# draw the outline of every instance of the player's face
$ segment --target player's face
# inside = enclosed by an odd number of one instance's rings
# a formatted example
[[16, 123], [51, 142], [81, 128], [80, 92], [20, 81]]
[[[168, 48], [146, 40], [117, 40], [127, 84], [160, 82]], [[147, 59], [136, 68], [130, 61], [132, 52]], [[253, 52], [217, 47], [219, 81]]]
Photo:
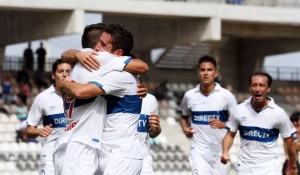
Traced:
[[100, 44], [99, 51], [106, 51], [110, 53], [112, 53], [113, 46], [112, 45], [112, 36], [109, 34], [105, 32], [103, 32], [100, 38]]
[[268, 79], [266, 76], [262, 76], [258, 75], [257, 76], [253, 76], [251, 79], [251, 84], [249, 90], [252, 95], [252, 99], [251, 101], [254, 106], [262, 106], [266, 105], [267, 98], [267, 94], [270, 92], [270, 88], [268, 85]]
[[58, 84], [63, 80], [67, 78], [68, 79], [70, 75], [71, 67], [71, 65], [66, 63], [62, 63], [58, 65], [57, 68], [56, 72], [53, 74], [52, 75], [52, 79], [56, 82], [54, 83]]
[[214, 81], [217, 76], [218, 76], [218, 72], [214, 65], [210, 62], [204, 62], [200, 64], [198, 70], [198, 77], [200, 81], [201, 85], [208, 86], [212, 85], [213, 83], [214, 85]]

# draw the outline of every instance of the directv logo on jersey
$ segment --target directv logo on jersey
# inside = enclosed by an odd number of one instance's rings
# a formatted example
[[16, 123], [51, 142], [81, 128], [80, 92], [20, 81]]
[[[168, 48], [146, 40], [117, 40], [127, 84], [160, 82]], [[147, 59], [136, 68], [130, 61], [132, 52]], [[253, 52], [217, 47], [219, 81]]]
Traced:
[[139, 118], [138, 125], [138, 129], [137, 127], [138, 132], [148, 132], [149, 119], [149, 115], [141, 114]]
[[55, 118], [54, 121], [54, 125], [59, 125], [57, 124], [61, 125], [63, 125], [67, 122], [65, 122], [65, 118]]
[[244, 136], [257, 137], [262, 138], [266, 138], [270, 137], [270, 134], [258, 131], [245, 131], [244, 129]]
[[240, 130], [240, 134], [243, 139], [249, 140], [253, 140], [261, 142], [271, 142], [275, 141], [278, 137], [279, 133], [279, 130], [277, 129], [270, 129], [255, 127], [248, 126], [244, 126], [240, 125], [239, 130]]
[[192, 121], [194, 124], [198, 124], [209, 125], [210, 118], [211, 119], [217, 119], [223, 122], [229, 121], [228, 120], [228, 112], [225, 110], [221, 111], [192, 111]]

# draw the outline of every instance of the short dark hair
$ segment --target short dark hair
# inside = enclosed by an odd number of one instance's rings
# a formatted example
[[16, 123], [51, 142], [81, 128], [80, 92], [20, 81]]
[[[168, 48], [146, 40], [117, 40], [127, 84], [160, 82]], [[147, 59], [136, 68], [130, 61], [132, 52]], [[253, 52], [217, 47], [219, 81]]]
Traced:
[[252, 77], [257, 76], [263, 76], [267, 77], [268, 81], [268, 86], [271, 87], [272, 83], [272, 79], [271, 75], [263, 71], [257, 71], [253, 73], [249, 79], [249, 85], [251, 85], [252, 81]]
[[212, 63], [215, 67], [217, 70], [217, 64], [215, 58], [211, 56], [207, 55], [200, 57], [198, 62], [198, 66], [197, 69], [199, 69], [200, 64], [202, 64], [204, 62], [208, 62]]
[[112, 51], [114, 51], [118, 49], [122, 49], [123, 51], [123, 55], [130, 55], [130, 53], [133, 47], [133, 36], [130, 31], [125, 28], [126, 27], [120, 24], [110, 24], [105, 27], [104, 31], [112, 36], [112, 42], [111, 40], [112, 46]]
[[290, 117], [291, 122], [297, 122], [299, 120], [300, 116], [300, 112], [294, 112]]
[[90, 48], [94, 49], [98, 42], [99, 42], [101, 34], [102, 34], [104, 27], [105, 29], [105, 24], [101, 23], [95, 23], [97, 24], [93, 24], [87, 25], [85, 26], [84, 31], [82, 35], [81, 40], [82, 48]]
[[61, 59], [57, 59], [52, 65], [52, 72], [54, 75], [57, 69], [59, 64], [65, 63], [67, 62], [65, 62]]

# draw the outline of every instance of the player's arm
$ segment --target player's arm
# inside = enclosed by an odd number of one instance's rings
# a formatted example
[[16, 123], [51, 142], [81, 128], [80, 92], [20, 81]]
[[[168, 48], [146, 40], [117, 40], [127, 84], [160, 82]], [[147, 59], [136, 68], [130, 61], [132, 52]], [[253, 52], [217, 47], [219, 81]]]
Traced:
[[80, 99], [84, 99], [94, 97], [96, 96], [105, 94], [105, 91], [100, 87], [102, 86], [98, 86], [95, 84], [90, 83], [82, 84], [70, 81], [65, 80], [60, 83], [60, 87], [62, 91], [71, 97]]
[[212, 128], [216, 128], [221, 129], [226, 128], [226, 123], [221, 121], [220, 120], [211, 118], [209, 121], [210, 125]]
[[37, 128], [37, 126], [32, 126], [28, 125], [26, 129], [28, 136], [33, 137], [35, 138], [39, 136], [43, 137], [47, 137], [47, 136], [51, 135], [52, 131], [52, 126], [51, 124], [44, 127], [40, 128]]
[[149, 127], [148, 132], [150, 137], [153, 138], [157, 137], [161, 132], [160, 120], [158, 116], [159, 115], [154, 114], [156, 113], [151, 113], [150, 117], [149, 118]]
[[187, 136], [185, 137], [192, 138], [194, 133], [193, 128], [189, 126], [189, 116], [181, 116], [180, 120], [180, 124], [182, 128], [183, 133]]
[[227, 131], [227, 132], [224, 138], [223, 137], [222, 146], [222, 152], [221, 161], [224, 165], [225, 164], [229, 161], [230, 161], [230, 159], [229, 150], [233, 144], [233, 141], [236, 134], [236, 132]]
[[72, 49], [70, 50], [64, 51], [61, 55], [61, 57], [63, 61], [71, 64], [72, 65], [73, 65], [78, 61], [88, 70], [90, 71], [99, 69], [100, 65], [100, 64], [95, 57], [96, 54], [97, 56], [97, 52], [92, 50], [91, 51], [83, 52], [78, 50]]
[[132, 73], [138, 74], [142, 74], [146, 73], [149, 69], [148, 65], [146, 63], [139, 59], [132, 59], [124, 68], [125, 71]]
[[289, 165], [286, 170], [286, 174], [289, 175], [297, 175], [298, 170], [297, 169], [297, 152], [295, 146], [293, 142], [293, 137], [287, 137], [289, 138], [284, 138], [284, 143], [286, 146], [289, 159]]

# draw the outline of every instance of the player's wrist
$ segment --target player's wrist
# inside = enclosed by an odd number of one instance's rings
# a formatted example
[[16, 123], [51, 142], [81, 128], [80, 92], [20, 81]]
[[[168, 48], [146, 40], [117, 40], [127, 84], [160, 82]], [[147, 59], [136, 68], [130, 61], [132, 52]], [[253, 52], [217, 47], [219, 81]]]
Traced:
[[297, 166], [291, 166], [287, 168], [286, 171], [286, 172], [291, 171], [298, 171], [298, 170]]

